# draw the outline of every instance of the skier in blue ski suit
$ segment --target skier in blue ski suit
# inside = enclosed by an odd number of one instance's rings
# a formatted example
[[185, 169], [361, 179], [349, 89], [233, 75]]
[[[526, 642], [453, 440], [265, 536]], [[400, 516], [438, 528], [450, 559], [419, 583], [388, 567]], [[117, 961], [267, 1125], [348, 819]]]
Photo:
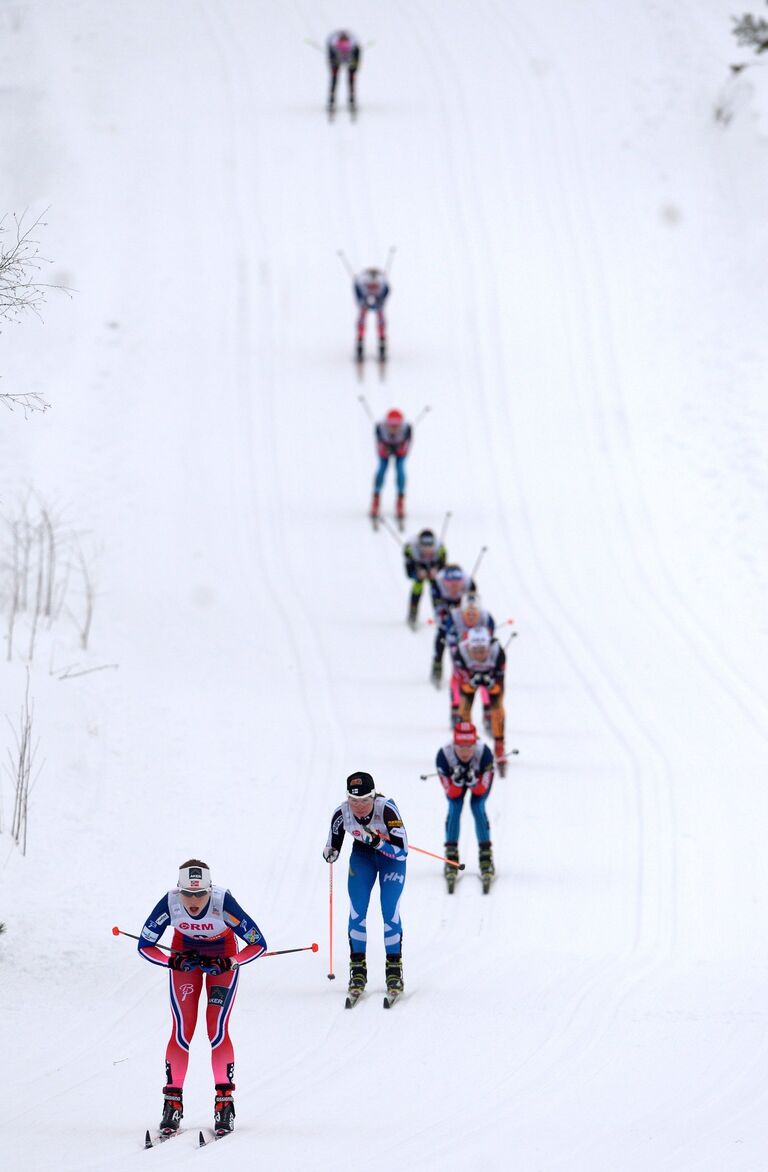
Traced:
[[400, 916], [400, 902], [405, 880], [408, 849], [406, 832], [397, 807], [392, 799], [376, 793], [374, 781], [370, 774], [358, 771], [347, 778], [347, 799], [334, 810], [323, 856], [330, 865], [338, 859], [345, 834], [350, 834], [354, 840], [350, 858], [348, 881], [350, 908], [348, 930], [350, 949], [350, 992], [364, 990], [366, 982], [367, 914], [371, 893], [377, 877], [379, 881], [386, 959], [385, 975], [388, 992], [400, 992], [403, 988], [402, 961], [402, 926]]

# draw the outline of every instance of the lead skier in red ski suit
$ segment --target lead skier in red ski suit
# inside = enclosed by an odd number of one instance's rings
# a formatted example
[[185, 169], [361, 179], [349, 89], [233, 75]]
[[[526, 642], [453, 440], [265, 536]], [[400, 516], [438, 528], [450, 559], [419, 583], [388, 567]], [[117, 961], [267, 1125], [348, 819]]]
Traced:
[[[249, 918], [228, 890], [212, 885], [209, 866], [199, 859], [190, 859], [181, 865], [177, 887], [167, 892], [151, 912], [140, 933], [138, 951], [148, 962], [169, 969], [173, 1025], [166, 1052], [166, 1084], [163, 1090], [164, 1108], [159, 1131], [167, 1136], [177, 1132], [183, 1113], [183, 1086], [187, 1070], [190, 1044], [198, 1016], [198, 1003], [205, 983], [207, 999], [206, 1022], [210, 1043], [215, 1090], [214, 1124], [217, 1135], [223, 1135], [234, 1129], [234, 1050], [229, 1035], [229, 1020], [237, 990], [239, 968], [263, 954], [267, 945], [255, 921]], [[168, 926], [174, 928], [171, 955], [156, 946]], [[247, 945], [238, 953], [237, 936]]]

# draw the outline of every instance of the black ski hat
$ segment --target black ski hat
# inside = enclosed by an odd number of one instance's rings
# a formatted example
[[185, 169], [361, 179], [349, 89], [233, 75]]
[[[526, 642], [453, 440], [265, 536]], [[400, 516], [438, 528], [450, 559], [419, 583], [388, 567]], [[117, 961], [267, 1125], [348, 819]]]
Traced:
[[366, 772], [359, 771], [350, 775], [347, 779], [346, 785], [348, 797], [357, 798], [361, 798], [372, 796], [375, 792], [375, 785], [372, 776]]

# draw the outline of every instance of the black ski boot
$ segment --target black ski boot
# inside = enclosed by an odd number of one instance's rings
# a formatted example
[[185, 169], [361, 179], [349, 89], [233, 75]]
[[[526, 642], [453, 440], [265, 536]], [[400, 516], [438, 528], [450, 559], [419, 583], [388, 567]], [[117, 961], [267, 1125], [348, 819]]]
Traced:
[[358, 339], [356, 345], [356, 361], [361, 364], [364, 360], [364, 344], [362, 339]]
[[418, 598], [411, 597], [409, 603], [409, 607], [407, 619], [407, 623], [412, 630], [417, 630], [418, 622], [417, 616], [418, 612]]
[[489, 841], [479, 843], [479, 860], [480, 870], [483, 892], [487, 893], [495, 876], [495, 872], [492, 853], [492, 843]]
[[183, 1114], [183, 1105], [182, 1101], [183, 1093], [182, 1088], [169, 1085], [163, 1088], [164, 1104], [163, 1113], [159, 1128], [161, 1134], [167, 1136], [173, 1135], [178, 1131]]
[[402, 993], [404, 989], [402, 962], [402, 956], [400, 952], [399, 954], [387, 954], [386, 958], [385, 975], [387, 994], [390, 995]]
[[223, 1083], [215, 1085], [214, 1129], [216, 1136], [225, 1136], [234, 1130], [235, 1110], [233, 1100], [234, 1083]]
[[350, 955], [350, 972], [348, 993], [360, 995], [364, 990], [367, 982], [367, 965], [365, 953], [360, 953], [352, 952]]
[[442, 659], [434, 659], [432, 663], [431, 674], [430, 679], [435, 687], [439, 688], [442, 680]]
[[386, 361], [387, 355], [387, 345], [385, 339], [379, 339], [379, 360], [382, 362]]
[[[453, 893], [458, 875], [458, 867], [446, 863], [444, 866], [444, 875], [449, 893]], [[445, 858], [456, 863], [459, 863], [459, 857], [458, 844], [454, 842], [445, 843]]]

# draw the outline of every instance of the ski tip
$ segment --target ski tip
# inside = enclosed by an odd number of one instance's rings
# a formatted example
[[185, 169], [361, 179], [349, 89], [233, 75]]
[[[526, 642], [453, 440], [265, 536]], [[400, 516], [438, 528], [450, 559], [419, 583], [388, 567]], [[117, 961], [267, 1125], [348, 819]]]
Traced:
[[386, 995], [383, 1000], [383, 1008], [388, 1009], [390, 1008], [390, 1003], [389, 999]]
[[202, 1129], [199, 1133], [199, 1147], [203, 1147], [206, 1146], [206, 1141], [202, 1131]]
[[147, 1129], [145, 1136], [144, 1148], [148, 1149], [154, 1146], [153, 1145], [149, 1130]]

